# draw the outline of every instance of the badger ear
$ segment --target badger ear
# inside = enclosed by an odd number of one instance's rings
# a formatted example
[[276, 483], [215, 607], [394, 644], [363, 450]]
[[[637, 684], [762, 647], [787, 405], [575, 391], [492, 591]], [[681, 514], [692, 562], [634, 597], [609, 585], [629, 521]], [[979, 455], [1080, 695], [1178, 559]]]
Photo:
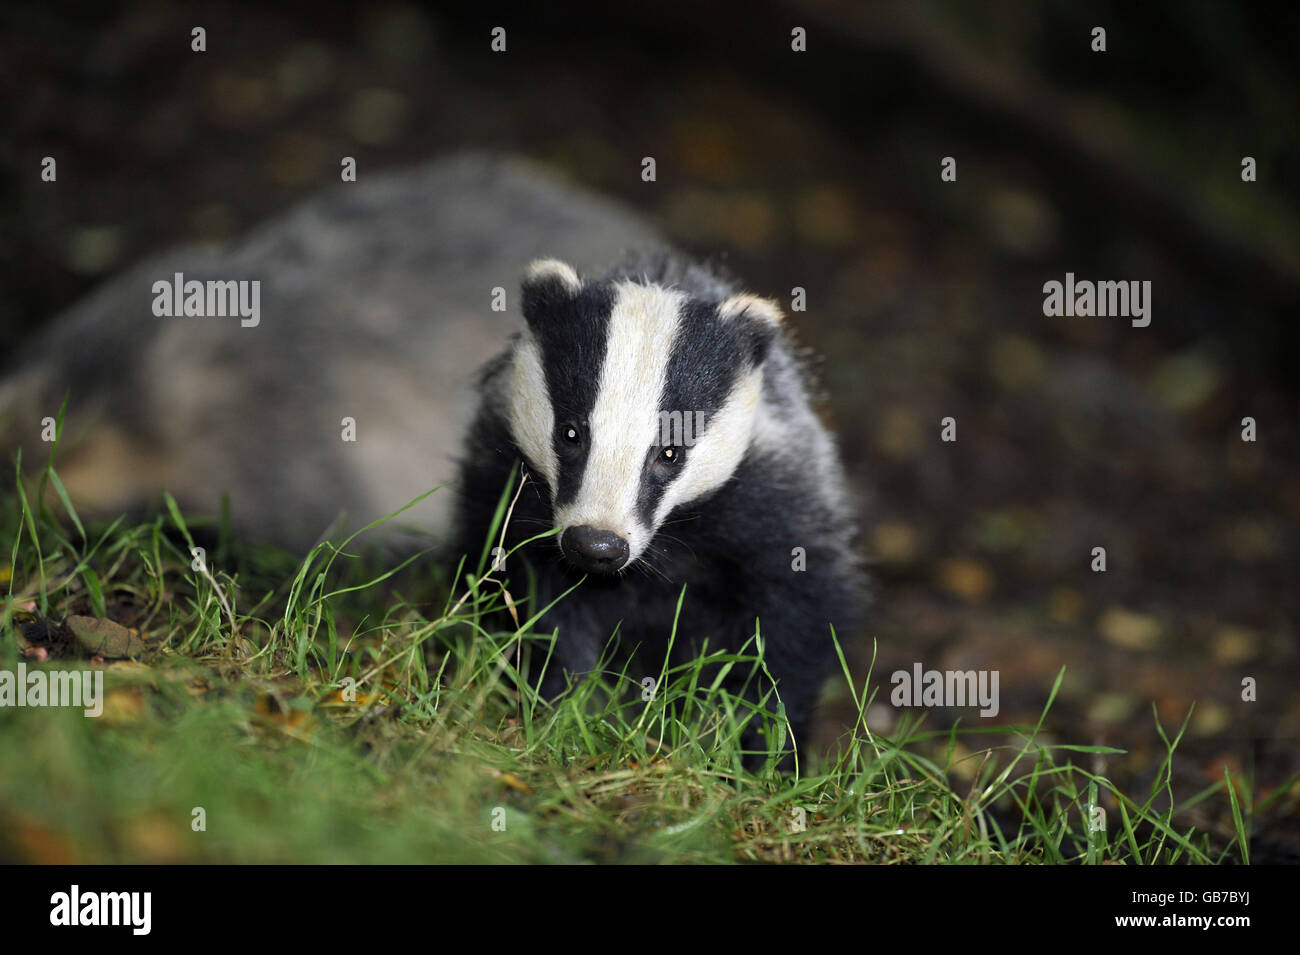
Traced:
[[718, 306], [719, 317], [725, 323], [736, 323], [751, 345], [753, 364], [757, 366], [763, 363], [783, 323], [783, 314], [778, 302], [749, 294], [738, 294], [727, 299]]
[[539, 259], [531, 263], [526, 269], [522, 285], [522, 300], [524, 316], [530, 326], [536, 324], [551, 307], [572, 299], [581, 291], [582, 283], [576, 271], [568, 264], [555, 259]]

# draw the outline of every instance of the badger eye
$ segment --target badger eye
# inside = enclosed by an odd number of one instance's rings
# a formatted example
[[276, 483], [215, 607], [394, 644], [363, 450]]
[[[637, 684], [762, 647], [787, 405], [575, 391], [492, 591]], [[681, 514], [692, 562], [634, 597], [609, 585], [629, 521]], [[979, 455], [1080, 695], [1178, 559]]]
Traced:
[[651, 448], [648, 458], [648, 479], [659, 485], [665, 485], [676, 478], [678, 471], [682, 468], [685, 456], [685, 449], [680, 446], [667, 445]]
[[582, 434], [580, 429], [575, 423], [566, 423], [561, 426], [560, 431], [562, 437], [567, 443], [576, 445], [580, 443], [582, 439]]

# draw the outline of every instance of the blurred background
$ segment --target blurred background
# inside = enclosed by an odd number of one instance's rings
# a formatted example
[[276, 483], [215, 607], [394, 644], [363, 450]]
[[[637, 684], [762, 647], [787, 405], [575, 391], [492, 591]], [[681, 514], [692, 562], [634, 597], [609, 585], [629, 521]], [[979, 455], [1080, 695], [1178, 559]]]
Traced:
[[[642, 213], [688, 251], [724, 264], [756, 292], [788, 301], [792, 286], [807, 289], [808, 310], [791, 315], [799, 340], [819, 351], [824, 411], [842, 441], [878, 586], [872, 623], [851, 648], [860, 675], [876, 652], [873, 729], [887, 732], [899, 713], [887, 705], [889, 673], [898, 668], [992, 668], [1001, 671], [1001, 723], [1034, 723], [1061, 665], [1068, 671], [1046, 727], [1055, 741], [1117, 745], [1129, 752], [1094, 765], [1122, 786], [1148, 784], [1164, 753], [1155, 720], [1172, 733], [1196, 704], [1174, 773], [1184, 793], [1241, 772], [1262, 799], [1300, 771], [1300, 746], [1296, 322], [1300, 317], [1300, 93], [1295, 56], [1300, 9], [1221, 2], [859, 3], [826, 0], [701, 4], [498, 4], [486, 14], [386, 3], [143, 3], [95, 7], [8, 3], [0, 16], [0, 95], [3, 99], [0, 332], [6, 353], [103, 280], [148, 254], [182, 242], [230, 240], [301, 198], [338, 183], [339, 156], [356, 156], [361, 177], [469, 146], [526, 154]], [[1151, 280], [1152, 325], [1141, 329], [1115, 318], [1044, 318], [1042, 285], [1070, 271], [1080, 279]], [[1300, 860], [1295, 791], [1258, 831], [1253, 859]], [[853, 718], [847, 691], [825, 704], [824, 743]], [[59, 155], [59, 189], [39, 182], [40, 158]], [[966, 711], [929, 714], [935, 728], [974, 718]], [[206, 27], [208, 53], [190, 53], [189, 30]], [[957, 443], [938, 441], [942, 417], [958, 419]], [[507, 28], [508, 53], [488, 49], [493, 26]], [[658, 182], [640, 181], [641, 157], [657, 158]], [[942, 157], [957, 159], [958, 182], [939, 181]], [[1107, 573], [1090, 571], [1092, 547], [1107, 548]], [[807, 53], [790, 52], [792, 28], [807, 29]], [[1258, 702], [1240, 701], [1243, 677], [1258, 680]], [[1241, 441], [1242, 417], [1257, 419], [1258, 441]], [[1256, 159], [1258, 182], [1241, 181], [1244, 156]], [[1095, 26], [1106, 28], [1106, 53], [1090, 50]], [[1220, 827], [1208, 804], [1199, 825]]]

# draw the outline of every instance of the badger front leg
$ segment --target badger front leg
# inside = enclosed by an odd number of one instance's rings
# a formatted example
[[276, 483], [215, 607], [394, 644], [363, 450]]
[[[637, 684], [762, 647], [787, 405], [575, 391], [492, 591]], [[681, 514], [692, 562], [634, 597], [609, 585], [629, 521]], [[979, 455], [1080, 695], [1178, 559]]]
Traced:
[[538, 641], [533, 645], [530, 679], [545, 699], [554, 701], [574, 684], [599, 667], [603, 650], [611, 634], [604, 631], [599, 621], [578, 602], [562, 601], [541, 617], [534, 629], [535, 633], [545, 635], [556, 634], [552, 648], [543, 641]]
[[[783, 713], [790, 732], [779, 750], [778, 765], [783, 770], [793, 770], [796, 747], [802, 769], [812, 752], [811, 737], [820, 690], [834, 667], [835, 653], [828, 616], [839, 604], [834, 591], [811, 596], [805, 586], [794, 586], [780, 577], [778, 582], [769, 578], [761, 588], [762, 596], [757, 598], [756, 629], [761, 638], [763, 667], [744, 667], [736, 677], [746, 700], [756, 705], [766, 697], [763, 709], [774, 715]], [[744, 761], [747, 768], [761, 767], [781, 739], [782, 727], [776, 719], [771, 721], [768, 737], [761, 734], [763, 720], [756, 716], [750, 720], [742, 735], [742, 746], [751, 753]], [[747, 654], [757, 652], [757, 644], [751, 643]], [[745, 635], [746, 640], [756, 631], [752, 626]]]
[[798, 669], [774, 661], [770, 653], [765, 653], [766, 673], [762, 668], [748, 669], [728, 680], [727, 689], [743, 700], [749, 715], [742, 730], [740, 744], [744, 751], [743, 764], [750, 772], [760, 768], [776, 753], [778, 769], [793, 771], [796, 751], [803, 769], [811, 750], [809, 737], [814, 723], [813, 718], [822, 680], [810, 678]]

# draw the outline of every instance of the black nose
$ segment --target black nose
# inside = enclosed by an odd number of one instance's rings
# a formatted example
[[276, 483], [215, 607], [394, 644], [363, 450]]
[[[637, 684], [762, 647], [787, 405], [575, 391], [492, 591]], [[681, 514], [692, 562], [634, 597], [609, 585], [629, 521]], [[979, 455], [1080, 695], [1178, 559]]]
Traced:
[[587, 524], [566, 528], [561, 538], [561, 549], [568, 560], [580, 569], [593, 573], [612, 574], [619, 570], [627, 560], [629, 553], [629, 546], [626, 540], [614, 532], [597, 529]]

